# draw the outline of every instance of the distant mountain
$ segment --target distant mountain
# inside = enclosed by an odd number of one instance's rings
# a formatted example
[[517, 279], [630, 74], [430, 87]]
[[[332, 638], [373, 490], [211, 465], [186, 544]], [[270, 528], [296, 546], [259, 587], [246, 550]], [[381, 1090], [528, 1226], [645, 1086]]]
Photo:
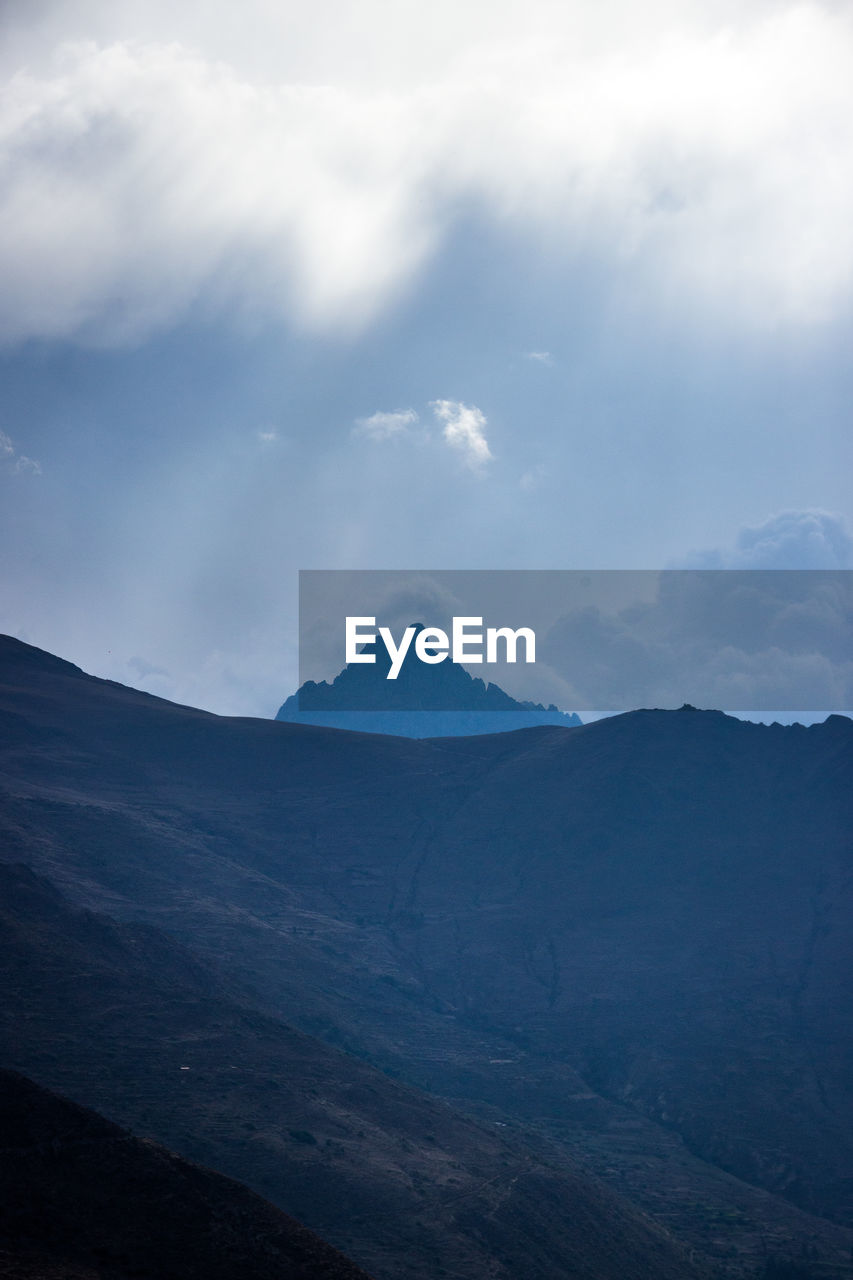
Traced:
[[19, 1074], [0, 1069], [0, 1275], [26, 1280], [136, 1280], [140, 1277], [198, 1280], [369, 1280], [368, 1275], [287, 1215], [231, 1179], [189, 1163], [154, 1143], [143, 1142], [99, 1115], [33, 1083]]
[[[849, 1280], [853, 1219], [853, 879], [853, 724], [843, 716], [809, 727], [749, 724], [713, 711], [638, 711], [579, 727], [421, 741], [249, 719], [223, 719], [102, 681], [14, 641], [0, 641], [0, 857], [47, 875], [79, 910], [13, 902], [0, 924], [8, 955], [1, 1026], [9, 1064], [200, 1160], [242, 1177], [383, 1280], [432, 1280], [444, 1271], [470, 1279], [692, 1275], [683, 1253], [722, 1280], [781, 1274]], [[604, 1209], [581, 1167], [617, 1193]], [[666, 1235], [671, 1254], [645, 1233], [651, 1218]]]
[[331, 683], [308, 681], [279, 708], [276, 720], [414, 738], [480, 735], [545, 725], [578, 726], [582, 723], [577, 714], [561, 712], [553, 705], [546, 707], [538, 703], [517, 701], [497, 686], [472, 676], [463, 666], [447, 659], [433, 666], [408, 657], [395, 681], [386, 678], [392, 662], [383, 643], [364, 646], [362, 652], [375, 654], [376, 662], [348, 664]]

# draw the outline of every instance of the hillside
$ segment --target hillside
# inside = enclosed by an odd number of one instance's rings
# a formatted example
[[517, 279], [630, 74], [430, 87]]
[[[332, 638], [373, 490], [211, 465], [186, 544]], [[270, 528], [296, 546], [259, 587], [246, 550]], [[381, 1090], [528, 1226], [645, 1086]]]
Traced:
[[157, 1280], [179, 1275], [185, 1280], [366, 1280], [368, 1275], [292, 1219], [236, 1182], [181, 1159], [160, 1146], [140, 1140], [97, 1115], [15, 1073], [0, 1069], [0, 1276], [28, 1280], [135, 1280], [141, 1276]]
[[[850, 789], [851, 723], [839, 716], [812, 728], [749, 725], [713, 712], [638, 712], [570, 730], [543, 728], [477, 738], [419, 742], [260, 721], [225, 720], [99, 681], [14, 641], [2, 647], [4, 856], [37, 868], [80, 905], [166, 931], [224, 974], [231, 994], [250, 991], [266, 1012], [462, 1108], [554, 1169], [589, 1168], [725, 1275], [753, 1276], [769, 1255], [818, 1260], [822, 1276], [848, 1275], [851, 1210]], [[47, 1050], [52, 1015], [46, 1008], [31, 1051]], [[64, 1087], [65, 1055], [57, 1055], [47, 1082]], [[329, 1237], [373, 1270], [372, 1260], [338, 1236]]]
[[70, 907], [51, 885], [22, 866], [0, 866], [0, 971], [5, 997], [0, 1060], [23, 1070], [194, 1159], [239, 1177], [369, 1265], [377, 1276], [426, 1277], [438, 1271], [472, 1277], [523, 1273], [535, 1278], [558, 1274], [617, 1279], [627, 1265], [640, 1278], [699, 1275], [665, 1236], [596, 1182], [562, 1169], [492, 1126], [473, 1123], [446, 1106], [266, 1016], [188, 952], [146, 925], [120, 925], [102, 916]]

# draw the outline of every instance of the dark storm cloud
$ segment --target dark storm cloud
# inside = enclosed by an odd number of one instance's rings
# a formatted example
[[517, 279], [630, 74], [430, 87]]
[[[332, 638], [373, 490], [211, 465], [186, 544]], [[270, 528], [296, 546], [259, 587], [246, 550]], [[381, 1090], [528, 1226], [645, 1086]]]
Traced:
[[800, 571], [686, 570], [661, 572], [656, 598], [609, 613], [590, 605], [566, 613], [549, 631], [542, 644], [543, 660], [573, 688], [576, 709], [620, 710], [638, 706], [676, 707], [685, 702], [729, 710], [809, 711], [818, 708], [853, 709], [853, 574], [849, 571]]

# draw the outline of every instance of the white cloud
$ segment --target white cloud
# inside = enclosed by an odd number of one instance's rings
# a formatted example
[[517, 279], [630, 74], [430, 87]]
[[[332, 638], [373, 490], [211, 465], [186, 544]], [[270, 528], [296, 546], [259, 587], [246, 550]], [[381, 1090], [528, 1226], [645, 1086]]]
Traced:
[[[487, 419], [479, 407], [452, 400], [439, 399], [429, 402], [437, 423], [441, 424], [441, 438], [452, 448], [461, 453], [467, 465], [474, 471], [478, 471], [493, 458], [485, 434]], [[382, 442], [412, 436], [412, 428], [420, 421], [418, 413], [412, 408], [391, 411], [381, 411], [357, 420], [352, 432], [354, 436], [366, 438], [375, 442]], [[418, 434], [421, 443], [434, 441], [435, 437], [425, 425]]]
[[36, 460], [25, 455], [21, 455], [16, 459], [14, 469], [16, 473], [30, 472], [39, 476], [42, 472], [41, 464]]
[[18, 454], [12, 440], [4, 431], [0, 430], [0, 459], [6, 462], [6, 470], [16, 474], [28, 472], [39, 475], [43, 472], [39, 462], [25, 455]]
[[71, 0], [28, 7], [7, 23], [4, 66], [13, 70], [0, 97], [0, 273], [0, 338], [55, 337], [101, 342], [133, 341], [176, 321], [194, 305], [284, 315], [314, 330], [367, 323], [415, 277], [463, 207], [526, 230], [561, 254], [592, 252], [619, 271], [631, 266], [649, 299], [716, 308], [728, 323], [811, 323], [829, 319], [849, 302], [853, 273], [853, 19], [846, 5], [708, 0], [689, 6], [666, 0], [612, 0], [594, 8], [582, 0], [509, 0], [496, 11], [481, 4], [390, 7], [378, 0], [334, 0], [322, 25], [295, 4], [248, 0], [236, 25], [232, 7], [215, 2], [180, 13], [156, 0]]
[[530, 351], [525, 353], [525, 358], [533, 363], [537, 363], [551, 368], [554, 364], [554, 360], [552, 354], [546, 350], [540, 351]]
[[384, 411], [378, 411], [368, 417], [358, 419], [353, 430], [354, 434], [366, 437], [375, 441], [383, 441], [406, 434], [410, 428], [419, 421], [418, 415], [412, 408], [390, 412]]
[[767, 569], [828, 569], [853, 568], [853, 540], [844, 520], [840, 515], [817, 509], [783, 510], [755, 526], [746, 526], [738, 533], [733, 548], [693, 552], [686, 558], [688, 567], [739, 569], [744, 568]]
[[544, 464], [539, 463], [522, 474], [519, 481], [519, 485], [522, 491], [526, 493], [533, 492], [539, 488], [546, 478], [547, 474], [547, 470]]
[[479, 470], [493, 458], [485, 435], [486, 417], [478, 407], [465, 405], [461, 402], [441, 399], [430, 402], [437, 419], [444, 424], [443, 437], [451, 447], [460, 451], [468, 465], [474, 470]]

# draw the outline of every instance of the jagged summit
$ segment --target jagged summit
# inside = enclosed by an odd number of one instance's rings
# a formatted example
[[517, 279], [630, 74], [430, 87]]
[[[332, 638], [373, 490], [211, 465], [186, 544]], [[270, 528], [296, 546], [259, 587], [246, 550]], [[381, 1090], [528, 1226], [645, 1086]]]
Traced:
[[[364, 645], [361, 652], [375, 654], [374, 664], [350, 663], [330, 682], [307, 681], [280, 706], [276, 720], [418, 738], [483, 734], [544, 725], [578, 726], [581, 722], [577, 715], [561, 712], [557, 707], [516, 700], [495, 684], [472, 676], [463, 665], [447, 660], [433, 665], [406, 659], [396, 680], [386, 678], [392, 661], [383, 643]], [[416, 634], [423, 630], [423, 624], [415, 623]]]

